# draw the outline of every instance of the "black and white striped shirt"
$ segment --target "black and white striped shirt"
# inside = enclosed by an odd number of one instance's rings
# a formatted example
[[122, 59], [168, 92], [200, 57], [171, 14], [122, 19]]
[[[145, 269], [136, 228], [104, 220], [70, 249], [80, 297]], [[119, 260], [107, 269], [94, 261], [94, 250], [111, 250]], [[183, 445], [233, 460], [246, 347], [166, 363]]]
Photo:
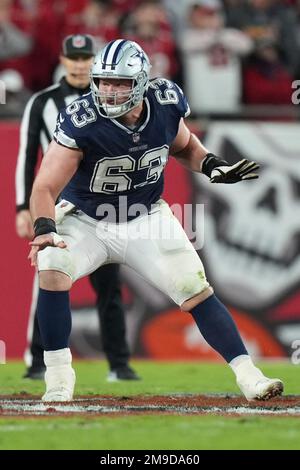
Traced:
[[19, 151], [16, 170], [16, 208], [17, 212], [24, 209], [29, 209], [29, 200], [33, 184], [38, 158], [40, 147], [44, 155], [51, 140], [55, 129], [57, 116], [60, 110], [82, 95], [89, 91], [89, 87], [82, 89], [75, 88], [68, 84], [65, 78], [62, 78], [60, 82], [41, 91], [33, 95], [26, 105], [23, 116], [20, 131], [20, 140]]

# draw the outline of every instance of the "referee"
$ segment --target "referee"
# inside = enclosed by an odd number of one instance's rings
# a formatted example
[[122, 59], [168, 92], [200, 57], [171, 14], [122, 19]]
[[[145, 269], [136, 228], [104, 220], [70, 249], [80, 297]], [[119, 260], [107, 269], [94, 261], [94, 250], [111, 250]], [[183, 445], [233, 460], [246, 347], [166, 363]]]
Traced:
[[[56, 123], [57, 116], [60, 110], [82, 95], [89, 92], [89, 72], [95, 53], [95, 43], [90, 35], [73, 35], [66, 37], [63, 41], [60, 61], [66, 70], [66, 74], [59, 83], [49, 87], [33, 95], [26, 106], [21, 125], [20, 142], [16, 174], [16, 231], [20, 238], [33, 239], [33, 229], [29, 209], [29, 200], [33, 184], [40, 148], [44, 154], [52, 138]], [[124, 380], [139, 380], [138, 374], [128, 365], [129, 357], [129, 349], [126, 341], [125, 318], [121, 297], [121, 291], [118, 265], [112, 264], [103, 266], [90, 275], [90, 281], [97, 295], [97, 307], [101, 328], [101, 337], [103, 348], [108, 360], [110, 369], [107, 380], [111, 381]], [[45, 370], [43, 358], [43, 350], [36, 312], [38, 281], [37, 274], [34, 281], [33, 292], [27, 334], [28, 347], [25, 353], [25, 361], [28, 368], [23, 378], [38, 379], [43, 379]]]

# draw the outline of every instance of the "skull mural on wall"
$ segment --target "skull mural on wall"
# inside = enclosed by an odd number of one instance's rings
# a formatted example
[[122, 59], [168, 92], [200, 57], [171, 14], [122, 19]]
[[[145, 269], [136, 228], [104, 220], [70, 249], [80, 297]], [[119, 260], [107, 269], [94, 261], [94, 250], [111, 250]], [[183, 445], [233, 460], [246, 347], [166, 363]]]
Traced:
[[205, 203], [204, 232], [205, 236], [204, 247], [200, 254], [204, 261], [209, 280], [225, 301], [239, 308], [253, 311], [271, 307], [281, 300], [300, 286], [300, 125], [292, 123], [283, 124], [279, 123], [220, 122], [211, 125], [204, 141], [206, 147], [232, 164], [243, 158], [256, 161], [261, 165], [259, 180], [242, 182], [232, 185], [212, 184], [202, 175], [194, 174], [195, 203]]

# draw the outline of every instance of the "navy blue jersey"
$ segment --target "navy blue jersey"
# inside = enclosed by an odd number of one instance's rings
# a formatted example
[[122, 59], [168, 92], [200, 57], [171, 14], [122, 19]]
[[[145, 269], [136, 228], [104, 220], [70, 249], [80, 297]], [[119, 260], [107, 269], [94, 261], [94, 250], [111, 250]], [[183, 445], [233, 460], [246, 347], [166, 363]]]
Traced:
[[189, 107], [187, 101], [180, 88], [174, 83], [164, 79], [155, 79], [150, 82], [150, 86], [144, 99], [144, 112], [140, 124], [134, 129], [128, 128], [116, 119], [108, 119], [99, 115], [90, 93], [75, 101], [61, 112], [58, 118], [54, 138], [57, 143], [72, 149], [81, 149], [83, 153], [83, 158], [77, 171], [62, 193], [62, 197], [73, 203], [84, 212], [95, 219], [101, 219], [107, 215], [106, 208], [112, 205], [116, 211], [117, 221], [131, 220], [142, 212], [141, 205], [148, 210], [160, 197], [163, 191], [163, 171], [168, 159], [170, 146], [177, 135], [180, 119], [189, 114]]

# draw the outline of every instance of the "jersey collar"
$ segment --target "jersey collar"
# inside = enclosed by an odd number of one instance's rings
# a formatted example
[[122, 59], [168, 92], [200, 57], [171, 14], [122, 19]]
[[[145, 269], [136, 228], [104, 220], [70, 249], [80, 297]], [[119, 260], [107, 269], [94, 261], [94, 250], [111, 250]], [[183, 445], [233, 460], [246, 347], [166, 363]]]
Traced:
[[150, 104], [148, 98], [144, 98], [144, 101], [146, 105], [146, 111], [144, 120], [134, 128], [130, 128], [126, 126], [121, 123], [116, 119], [111, 119], [112, 122], [117, 126], [122, 129], [129, 134], [137, 133], [138, 132], [139, 133], [143, 131], [147, 125], [150, 119]]

